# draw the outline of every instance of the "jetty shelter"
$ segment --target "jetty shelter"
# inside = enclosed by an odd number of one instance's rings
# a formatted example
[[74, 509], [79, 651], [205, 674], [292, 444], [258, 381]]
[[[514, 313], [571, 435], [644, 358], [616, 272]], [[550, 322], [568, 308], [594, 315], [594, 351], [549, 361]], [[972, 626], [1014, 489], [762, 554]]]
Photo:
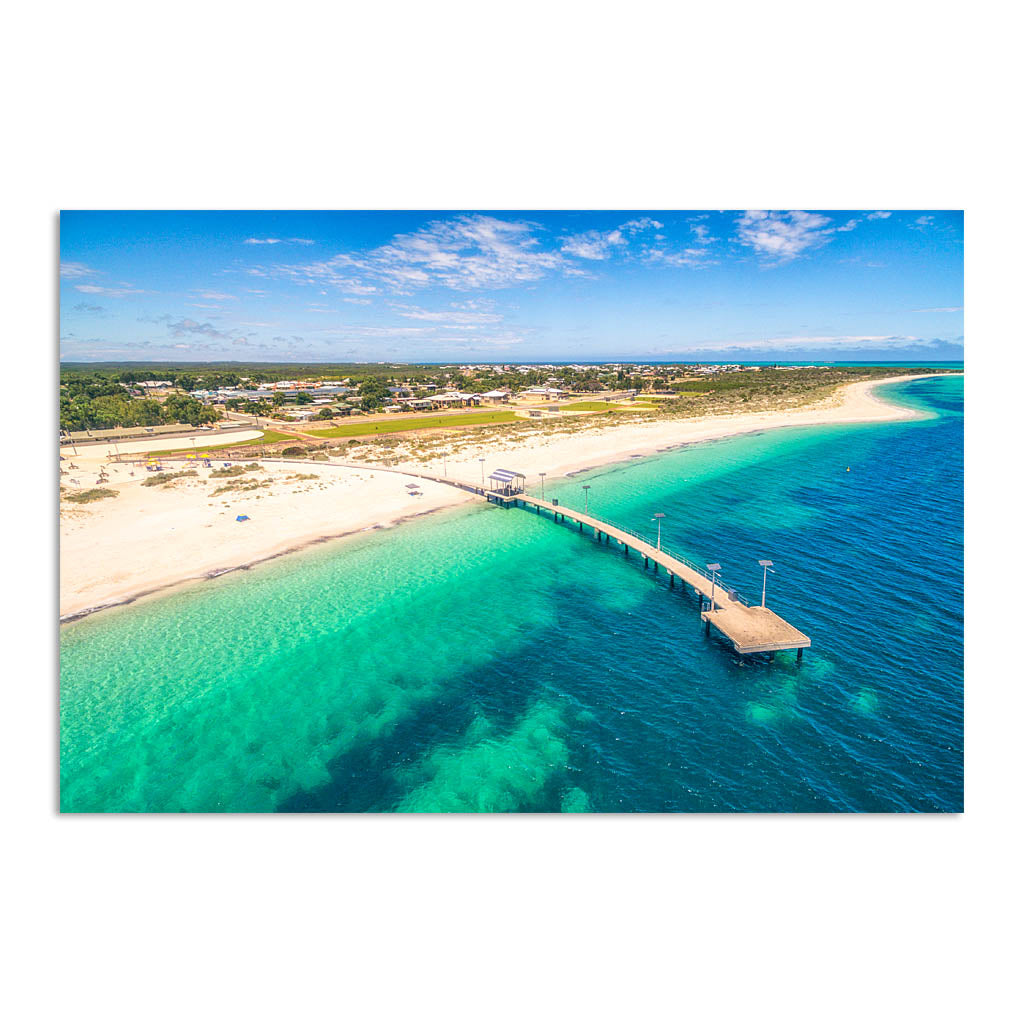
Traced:
[[525, 474], [505, 469], [498, 469], [489, 474], [490, 491], [507, 496], [518, 494], [525, 491]]

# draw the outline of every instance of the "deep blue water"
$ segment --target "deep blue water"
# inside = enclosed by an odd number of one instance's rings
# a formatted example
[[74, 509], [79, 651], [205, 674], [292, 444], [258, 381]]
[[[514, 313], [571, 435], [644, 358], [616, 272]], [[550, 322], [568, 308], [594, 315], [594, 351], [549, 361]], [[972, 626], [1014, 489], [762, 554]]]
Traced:
[[89, 617], [62, 630], [62, 809], [71, 810], [959, 811], [963, 804], [963, 450], [962, 377], [890, 385], [889, 394], [928, 413], [930, 418], [891, 424], [782, 430], [698, 445], [548, 483], [547, 494], [582, 507], [582, 483], [590, 484], [590, 511], [647, 530], [654, 512], [665, 512], [663, 543], [701, 562], [719, 561], [726, 581], [754, 602], [761, 597], [760, 557], [774, 560], [767, 603], [813, 639], [806, 657], [740, 658], [723, 639], [704, 637], [693, 596], [570, 528], [521, 510], [482, 507], [441, 514], [352, 542], [327, 545], [161, 598]]

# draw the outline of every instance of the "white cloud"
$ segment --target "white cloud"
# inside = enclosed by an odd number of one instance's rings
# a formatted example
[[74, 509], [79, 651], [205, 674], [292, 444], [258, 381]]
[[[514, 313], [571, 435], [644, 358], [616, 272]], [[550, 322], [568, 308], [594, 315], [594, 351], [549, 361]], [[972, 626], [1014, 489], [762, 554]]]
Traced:
[[593, 230], [562, 238], [561, 251], [569, 256], [594, 261], [607, 259], [614, 255], [617, 248], [628, 245], [628, 240], [642, 232], [650, 230], [657, 231], [664, 227], [662, 223], [649, 217], [642, 217], [625, 222], [612, 231], [604, 232]]
[[209, 300], [218, 301], [236, 300], [236, 296], [230, 294], [211, 291], [199, 292], [199, 297]]
[[912, 224], [908, 225], [912, 230], [924, 231], [934, 223], [934, 216], [930, 215], [922, 215], [914, 220]]
[[850, 219], [846, 224], [835, 228], [835, 232], [848, 232], [854, 230], [860, 222], [855, 219]]
[[963, 306], [955, 306], [953, 307], [937, 307], [917, 309], [913, 310], [914, 313], [922, 313], [926, 314], [933, 313], [954, 313], [963, 311]]
[[642, 253], [642, 258], [652, 263], [661, 263], [668, 266], [683, 267], [698, 269], [714, 265], [718, 262], [713, 259], [705, 248], [686, 247], [680, 250], [675, 250], [664, 247], [646, 247]]
[[629, 221], [620, 226], [619, 230], [626, 231], [628, 234], [633, 235], [641, 231], [648, 230], [659, 230], [663, 228], [664, 224], [649, 217], [644, 217]]
[[612, 255], [614, 247], [626, 245], [626, 241], [620, 228], [609, 232], [590, 231], [567, 237], [562, 239], [561, 251], [573, 257], [590, 260], [603, 260], [608, 258]]
[[89, 294], [100, 294], [116, 298], [121, 298], [131, 294], [144, 294], [142, 289], [135, 288], [129, 285], [125, 285], [114, 287], [110, 287], [87, 284], [74, 285], [78, 291]]
[[[459, 290], [502, 287], [535, 281], [552, 272], [567, 269], [568, 265], [560, 253], [544, 251], [534, 233], [534, 225], [517, 221], [506, 221], [486, 215], [468, 215], [445, 221], [432, 221], [416, 232], [397, 235], [387, 244], [362, 254], [341, 253], [329, 260], [303, 265], [280, 265], [271, 269], [273, 273], [290, 277], [301, 283], [331, 287], [354, 294], [374, 294], [380, 288], [366, 279], [375, 280], [392, 291], [407, 295], [413, 289], [439, 286]], [[271, 272], [264, 268], [256, 268], [261, 276]]]
[[282, 239], [273, 237], [263, 238], [250, 237], [244, 240], [244, 244], [253, 245], [268, 245], [289, 244], [306, 246], [315, 244], [314, 240], [302, 238], [294, 238]]
[[693, 220], [690, 224], [690, 230], [692, 234], [696, 236], [696, 242], [700, 245], [707, 245], [718, 240], [710, 235], [710, 230], [706, 224], [702, 222], [705, 218], [701, 217]]
[[502, 315], [495, 313], [471, 311], [455, 309], [451, 310], [429, 311], [418, 307], [402, 306], [395, 306], [394, 308], [398, 315], [406, 318], [442, 324], [447, 328], [470, 329], [474, 330], [483, 326], [500, 323], [503, 319]]
[[866, 216], [866, 220], [888, 219], [892, 215], [890, 211], [874, 211]]
[[936, 340], [912, 336], [886, 335], [847, 335], [841, 336], [825, 335], [789, 336], [738, 341], [707, 341], [692, 347], [696, 349], [749, 351], [784, 351], [814, 349], [840, 350], [852, 347], [881, 351], [894, 348], [922, 348], [932, 346]]
[[83, 277], [94, 276], [97, 272], [83, 263], [79, 262], [69, 261], [60, 263], [60, 274], [62, 278], [69, 279], [77, 279]]
[[745, 212], [737, 221], [739, 240], [760, 255], [776, 263], [788, 262], [810, 249], [826, 244], [835, 229], [829, 228], [830, 218], [820, 214], [803, 211], [778, 212], [753, 210]]

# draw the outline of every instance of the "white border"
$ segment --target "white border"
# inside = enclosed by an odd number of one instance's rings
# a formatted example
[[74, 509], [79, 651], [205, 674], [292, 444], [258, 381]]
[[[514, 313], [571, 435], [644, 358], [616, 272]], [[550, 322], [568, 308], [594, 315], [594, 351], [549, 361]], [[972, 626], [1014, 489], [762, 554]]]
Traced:
[[[109, 1021], [376, 1019], [516, 1020], [934, 1020], [993, 1019], [1018, 1000], [1009, 988], [1020, 888], [1011, 872], [1009, 832], [1019, 801], [1020, 672], [1016, 664], [1019, 438], [1019, 204], [1012, 101], [1020, 86], [1010, 27], [984, 24], [982, 13], [868, 2], [849, 9], [797, 3], [697, 10], [650, 5], [296, 4], [286, 8], [183, 2], [172, 8], [103, 3], [19, 10], [2, 73], [9, 103], [7, 232], [3, 249], [8, 323], [6, 525], [6, 776], [14, 812], [6, 843], [11, 1019]], [[58, 819], [54, 814], [55, 484], [50, 433], [54, 410], [56, 210], [62, 207], [441, 208], [741, 207], [968, 208], [968, 813], [949, 817], [646, 817], [586, 819], [220, 818]]]

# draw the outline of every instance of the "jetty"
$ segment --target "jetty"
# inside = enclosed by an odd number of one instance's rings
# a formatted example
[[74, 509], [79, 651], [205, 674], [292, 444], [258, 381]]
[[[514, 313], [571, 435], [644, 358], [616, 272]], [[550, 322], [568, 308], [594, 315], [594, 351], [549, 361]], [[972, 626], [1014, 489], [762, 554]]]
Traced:
[[[501, 469], [491, 472], [488, 487], [482, 479], [479, 485], [447, 476], [395, 467], [327, 460], [320, 464], [376, 472], [389, 472], [455, 487], [506, 508], [531, 509], [539, 515], [547, 514], [553, 524], [572, 524], [580, 533], [591, 530], [596, 541], [610, 546], [613, 542], [626, 558], [642, 559], [644, 569], [663, 570], [668, 574], [670, 588], [690, 588], [698, 599], [700, 618], [708, 635], [712, 626], [731, 642], [736, 652], [743, 655], [766, 653], [772, 658], [776, 652], [796, 650], [798, 660], [811, 644], [810, 638], [764, 605], [750, 605], [716, 573], [711, 573], [685, 557], [649, 540], [633, 530], [561, 504], [557, 499], [551, 501], [526, 493], [524, 473]], [[278, 457], [265, 457], [253, 460], [268, 464], [309, 464], [307, 460]], [[182, 456], [174, 455], [162, 461], [182, 461]], [[143, 462], [137, 455], [122, 461]]]
[[554, 523], [572, 523], [582, 533], [586, 527], [599, 543], [610, 545], [614, 542], [626, 557], [642, 558], [644, 568], [663, 569], [669, 574], [670, 588], [677, 584], [690, 587], [700, 600], [700, 616], [708, 633], [713, 626], [732, 643], [739, 654], [770, 653], [796, 649], [798, 658], [811, 643], [810, 638], [765, 606], [750, 605], [715, 574], [709, 573], [688, 559], [654, 544], [635, 532], [556, 502], [533, 496], [521, 491], [517, 493], [497, 490], [487, 492], [487, 500], [508, 507], [532, 508], [539, 513], [549, 513]]

